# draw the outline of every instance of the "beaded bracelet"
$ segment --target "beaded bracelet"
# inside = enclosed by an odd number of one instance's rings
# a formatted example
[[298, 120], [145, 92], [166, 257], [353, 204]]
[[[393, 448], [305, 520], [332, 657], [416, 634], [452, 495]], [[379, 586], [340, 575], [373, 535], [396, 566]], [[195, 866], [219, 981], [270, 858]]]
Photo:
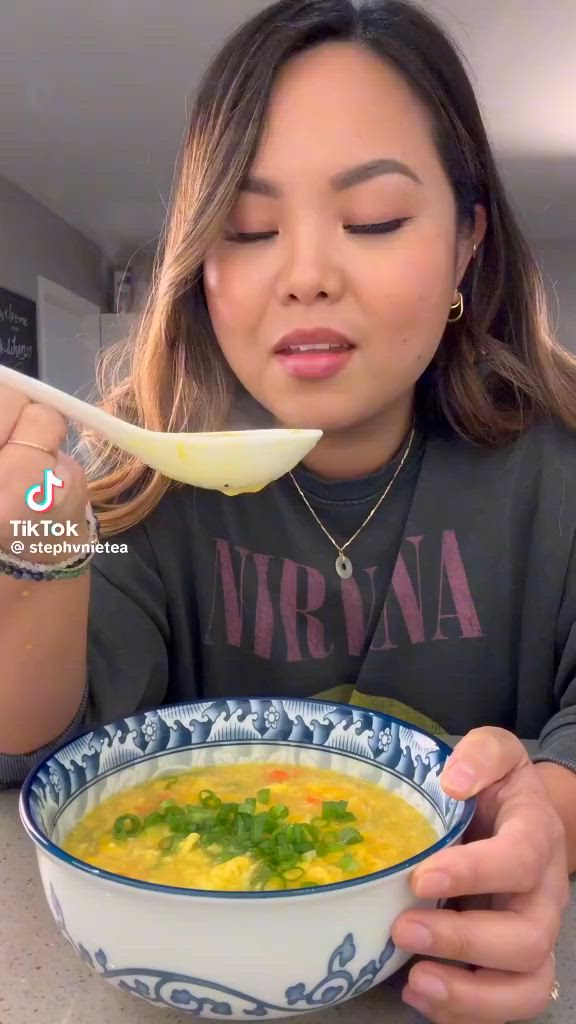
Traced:
[[79, 559], [75, 556], [55, 564], [32, 562], [27, 561], [0, 549], [0, 573], [19, 579], [26, 579], [39, 582], [66, 578], [70, 579], [82, 575], [88, 568], [95, 554], [94, 545], [99, 541], [99, 525], [98, 520], [89, 502], [86, 507], [86, 519], [89, 530], [89, 538], [85, 545], [91, 548], [88, 555]]

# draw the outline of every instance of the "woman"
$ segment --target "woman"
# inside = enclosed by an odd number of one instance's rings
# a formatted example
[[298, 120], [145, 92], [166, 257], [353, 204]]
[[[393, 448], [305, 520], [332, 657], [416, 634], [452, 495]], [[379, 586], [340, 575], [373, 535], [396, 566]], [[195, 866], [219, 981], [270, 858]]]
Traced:
[[[460, 797], [479, 793], [479, 812], [466, 846], [442, 852], [413, 875], [416, 892], [434, 898], [476, 897], [465, 911], [413, 911], [397, 921], [393, 938], [403, 948], [471, 964], [475, 971], [428, 960], [413, 966], [403, 998], [436, 1022], [499, 1022], [532, 1017], [557, 996], [552, 955], [567, 897], [567, 858], [576, 865], [575, 578], [572, 556], [575, 502], [576, 363], [548, 334], [539, 275], [503, 192], [469, 82], [450, 42], [426, 15], [400, 0], [356, 7], [347, 0], [279, 0], [239, 29], [212, 62], [199, 89], [154, 284], [138, 335], [104, 392], [108, 409], [149, 427], [176, 431], [265, 422], [323, 429], [324, 437], [299, 469], [257, 494], [236, 497], [175, 486], [88, 436], [89, 492], [106, 534], [128, 544], [128, 555], [110, 554], [54, 569], [48, 554], [35, 575], [53, 579], [51, 587], [22, 580], [23, 562], [8, 553], [10, 520], [29, 517], [22, 499], [47, 462], [65, 486], [57, 491], [54, 519], [81, 523], [87, 485], [80, 464], [58, 452], [66, 426], [57, 414], [4, 389], [1, 396], [0, 515], [2, 642], [5, 662], [0, 733], [4, 781], [15, 782], [54, 743], [89, 725], [160, 703], [220, 694], [314, 695], [376, 707], [464, 737], [444, 777], [445, 790]], [[516, 736], [540, 738], [540, 753], [532, 764]]]

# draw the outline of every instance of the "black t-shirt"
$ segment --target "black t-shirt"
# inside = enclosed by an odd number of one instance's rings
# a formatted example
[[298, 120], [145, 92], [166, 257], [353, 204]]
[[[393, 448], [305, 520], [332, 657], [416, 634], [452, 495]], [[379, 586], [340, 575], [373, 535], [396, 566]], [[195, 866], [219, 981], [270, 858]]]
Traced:
[[[548, 420], [529, 429], [515, 444], [499, 449], [478, 448], [453, 436], [415, 436], [412, 450], [380, 508], [347, 551], [354, 568], [352, 579], [342, 581], [335, 569], [336, 552], [287, 475], [258, 494], [233, 497], [183, 486], [172, 489], [145, 521], [112, 540], [128, 544], [129, 553], [96, 555], [92, 570], [88, 680], [85, 706], [65, 734], [165, 703], [213, 697], [299, 696], [351, 702], [395, 714], [435, 731], [458, 735], [485, 724], [500, 725], [527, 739], [541, 736], [541, 757], [576, 768], [576, 574], [573, 550], [576, 520], [576, 435]], [[355, 532], [382, 494], [397, 466], [394, 462], [380, 472], [356, 481], [326, 482], [300, 468], [295, 476], [328, 532], [341, 544]], [[42, 751], [28, 758], [0, 758], [0, 779], [16, 780]]]

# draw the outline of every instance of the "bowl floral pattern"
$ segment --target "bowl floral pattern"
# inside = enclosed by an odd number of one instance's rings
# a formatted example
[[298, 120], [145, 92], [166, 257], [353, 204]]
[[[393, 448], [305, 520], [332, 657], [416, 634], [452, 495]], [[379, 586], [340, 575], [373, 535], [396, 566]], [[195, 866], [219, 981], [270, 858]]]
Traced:
[[[409, 887], [409, 869], [433, 851], [459, 840], [472, 816], [475, 801], [459, 802], [445, 795], [438, 781], [450, 748], [439, 739], [390, 716], [351, 706], [312, 700], [242, 698], [174, 705], [124, 718], [69, 741], [38, 766], [27, 779], [21, 795], [21, 818], [36, 848], [46, 896], [57, 925], [84, 962], [107, 981], [156, 1005], [173, 1008], [200, 1018], [237, 1020], [294, 1016], [335, 1005], [376, 985], [409, 958], [390, 939], [390, 925], [400, 911], [418, 903]], [[310, 890], [216, 893], [162, 886], [110, 874], [67, 855], [59, 845], [67, 829], [102, 798], [158, 774], [202, 764], [251, 758], [289, 760], [354, 772], [394, 789], [421, 809], [438, 830], [437, 844], [408, 861], [371, 875]], [[281, 961], [266, 936], [273, 920], [287, 934]], [[190, 914], [201, 914], [202, 936], [197, 939], [189, 928]], [[188, 942], [177, 941], [186, 932]]]

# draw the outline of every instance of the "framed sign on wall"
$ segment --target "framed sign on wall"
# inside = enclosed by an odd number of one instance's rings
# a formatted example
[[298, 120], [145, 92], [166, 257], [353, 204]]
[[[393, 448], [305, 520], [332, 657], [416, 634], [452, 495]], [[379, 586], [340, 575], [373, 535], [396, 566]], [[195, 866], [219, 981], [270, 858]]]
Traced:
[[36, 302], [0, 287], [0, 364], [10, 367], [33, 377], [38, 377], [38, 357], [36, 311]]

